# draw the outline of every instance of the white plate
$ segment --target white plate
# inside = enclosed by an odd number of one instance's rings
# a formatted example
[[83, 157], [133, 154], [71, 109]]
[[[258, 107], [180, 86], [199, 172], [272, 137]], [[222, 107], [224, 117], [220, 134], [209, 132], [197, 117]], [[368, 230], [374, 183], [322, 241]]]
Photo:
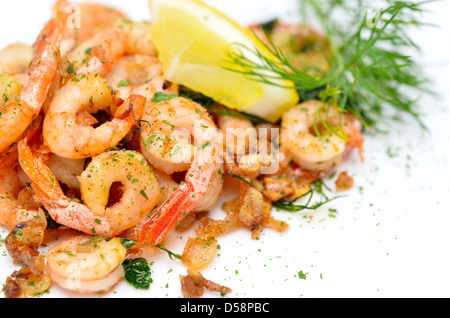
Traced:
[[[206, 278], [231, 288], [233, 292], [226, 298], [335, 297], [450, 297], [450, 257], [448, 245], [450, 241], [450, 187], [449, 171], [450, 143], [448, 95], [449, 89], [450, 27], [448, 18], [450, 7], [448, 1], [429, 5], [433, 12], [424, 17], [440, 27], [415, 32], [414, 37], [423, 48], [423, 52], [417, 58], [435, 82], [435, 87], [441, 94], [441, 101], [426, 97], [420, 102], [424, 120], [431, 132], [425, 133], [413, 123], [392, 125], [388, 135], [366, 134], [365, 162], [361, 164], [355, 152], [338, 171], [348, 171], [355, 180], [355, 186], [345, 197], [332, 202], [307, 216], [301, 213], [274, 212], [274, 216], [291, 224], [289, 231], [282, 234], [265, 229], [259, 240], [252, 240], [248, 231], [239, 231], [219, 239], [220, 248], [218, 258], [202, 273]], [[0, 1], [0, 47], [19, 41], [31, 44], [50, 14], [50, 10], [53, 0]], [[150, 290], [136, 290], [123, 280], [112, 292], [100, 297], [169, 298], [181, 297], [179, 275], [186, 275], [186, 269], [180, 262], [171, 260], [165, 252], [159, 250], [150, 255], [153, 283]], [[264, 22], [280, 14], [289, 20], [296, 12], [295, 1], [251, 0], [210, 0], [209, 2], [242, 23]], [[122, 9], [137, 21], [150, 19], [146, 0], [123, 1], [119, 0], [101, 1]], [[16, 267], [2, 245], [0, 261], [0, 282], [4, 282]], [[172, 233], [165, 243], [166, 247], [176, 253], [181, 253], [188, 235]], [[50, 293], [41, 297], [86, 297], [52, 287]], [[327, 216], [329, 207], [338, 210], [335, 219]], [[212, 214], [220, 219], [223, 215], [219, 208]], [[206, 293], [204, 297], [222, 297], [214, 293]], [[306, 273], [306, 280], [299, 277], [299, 271]], [[0, 237], [5, 238], [8, 232], [2, 229]], [[325, 181], [332, 187], [334, 179]]]

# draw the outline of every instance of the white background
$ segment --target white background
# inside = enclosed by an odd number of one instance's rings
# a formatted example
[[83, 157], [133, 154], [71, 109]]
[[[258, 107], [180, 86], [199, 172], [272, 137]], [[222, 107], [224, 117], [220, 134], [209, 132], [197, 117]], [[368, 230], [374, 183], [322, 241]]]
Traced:
[[[202, 273], [206, 278], [231, 288], [233, 292], [225, 297], [269, 297], [450, 297], [450, 184], [449, 161], [450, 155], [449, 70], [450, 48], [449, 1], [441, 1], [428, 6], [431, 12], [423, 17], [440, 27], [413, 31], [413, 37], [424, 50], [414, 57], [422, 63], [425, 71], [434, 80], [434, 87], [440, 94], [440, 100], [425, 96], [420, 102], [420, 110], [430, 131], [426, 133], [412, 123], [390, 125], [388, 134], [366, 134], [365, 163], [360, 163], [355, 152], [338, 171], [348, 171], [355, 181], [355, 188], [344, 197], [305, 217], [302, 213], [273, 212], [275, 217], [290, 223], [290, 231], [280, 234], [266, 229], [259, 240], [251, 240], [249, 231], [240, 231], [218, 239], [221, 248], [215, 262]], [[0, 48], [19, 40], [31, 45], [50, 14], [51, 0], [17, 0], [13, 1], [0, 1]], [[165, 252], [155, 250], [149, 256], [152, 266], [153, 283], [150, 290], [140, 291], [121, 281], [114, 291], [101, 297], [181, 297], [179, 275], [186, 275], [186, 269], [180, 262], [170, 260]], [[243, 24], [267, 20], [281, 15], [289, 19], [296, 14], [295, 1], [281, 0], [240, 1], [236, 0], [207, 0]], [[149, 20], [150, 16], [145, 0], [122, 1], [118, 0], [102, 1], [123, 9], [134, 20]], [[8, 275], [15, 269], [5, 249], [0, 246], [0, 282], [4, 283]], [[172, 233], [164, 244], [175, 253], [182, 253], [187, 236]], [[44, 297], [84, 297], [54, 287]], [[336, 219], [328, 217], [328, 208], [334, 208], [338, 211]], [[224, 216], [219, 208], [212, 215], [220, 219]], [[299, 279], [299, 271], [306, 273], [306, 279]], [[6, 238], [7, 231], [0, 230], [1, 237]], [[212, 293], [206, 293], [204, 297], [217, 297]], [[333, 188], [333, 180], [325, 180]]]

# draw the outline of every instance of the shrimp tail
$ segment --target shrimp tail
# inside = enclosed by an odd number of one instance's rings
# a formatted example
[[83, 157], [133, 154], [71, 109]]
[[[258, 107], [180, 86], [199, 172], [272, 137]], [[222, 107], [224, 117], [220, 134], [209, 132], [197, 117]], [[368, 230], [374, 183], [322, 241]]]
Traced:
[[146, 98], [141, 95], [133, 94], [117, 109], [115, 117], [122, 120], [133, 121], [137, 124], [137, 122], [140, 118], [144, 112], [145, 108]]
[[[18, 147], [17, 143], [14, 143], [3, 153], [0, 154], [0, 170], [7, 167], [11, 167], [18, 163]], [[29, 140], [33, 140], [34, 139], [39, 138], [42, 127], [43, 117], [38, 115], [38, 118], [33, 121], [28, 127], [21, 138], [21, 139], [26, 138]]]
[[364, 162], [364, 138], [360, 130], [358, 130], [355, 126], [351, 125], [347, 128], [350, 131], [346, 134], [349, 136], [349, 142], [348, 142], [350, 146], [356, 148], [358, 151], [361, 162]]
[[31, 180], [31, 185], [38, 198], [46, 207], [50, 215], [55, 222], [65, 225], [82, 232], [88, 232], [96, 233], [94, 229], [98, 230], [98, 233], [106, 235], [113, 233], [109, 223], [97, 224], [96, 217], [89, 208], [84, 205], [77, 202], [70, 201], [65, 195], [55, 176], [42, 160], [34, 155], [32, 151], [27, 144], [27, 138], [18, 143], [19, 157], [19, 161], [22, 168]]
[[33, 46], [34, 50], [34, 56], [28, 72], [26, 83], [21, 93], [25, 102], [26, 102], [36, 110], [36, 117], [39, 112], [43, 103], [47, 96], [48, 91], [58, 70], [60, 56], [59, 45], [62, 40], [62, 34], [64, 27], [62, 16], [61, 19], [51, 20], [47, 23], [35, 42]]
[[148, 245], [158, 245], [167, 235], [192, 209], [196, 204], [198, 200], [192, 200], [188, 198], [189, 194], [192, 193], [192, 185], [189, 183], [184, 183], [184, 185], [179, 187], [168, 200], [163, 203], [158, 210], [153, 213], [147, 223], [145, 223], [141, 230], [139, 241], [139, 245], [142, 247]]
[[22, 168], [31, 180], [33, 189], [39, 198], [44, 202], [48, 204], [55, 204], [61, 207], [67, 207], [69, 203], [60, 186], [56, 178], [48, 167], [42, 161], [42, 160], [33, 155], [32, 151], [27, 144], [27, 137], [18, 143], [19, 162]]
[[204, 196], [206, 191], [206, 186], [210, 180], [215, 167], [215, 163], [208, 163], [203, 165], [200, 169], [194, 172], [188, 172], [189, 176], [165, 202], [155, 211], [148, 217], [143, 220], [140, 225], [139, 241], [135, 244], [140, 248], [149, 245], [158, 245], [177, 225], [182, 220], [191, 212], [196, 205]]

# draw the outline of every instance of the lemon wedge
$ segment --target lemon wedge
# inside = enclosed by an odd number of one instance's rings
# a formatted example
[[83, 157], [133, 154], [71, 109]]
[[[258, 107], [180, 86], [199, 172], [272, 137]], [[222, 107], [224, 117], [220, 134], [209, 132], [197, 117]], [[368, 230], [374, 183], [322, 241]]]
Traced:
[[180, 84], [211, 98], [222, 105], [274, 122], [278, 121], [284, 112], [298, 102], [299, 97], [295, 89], [284, 88], [293, 87], [292, 83], [280, 80], [281, 87], [256, 81], [234, 70], [240, 70], [238, 65], [231, 65], [229, 55], [234, 50], [244, 47], [265, 52], [264, 46], [260, 44], [251, 32], [222, 13], [199, 0], [148, 0], [152, 17], [152, 38], [164, 68], [165, 78], [169, 81]]

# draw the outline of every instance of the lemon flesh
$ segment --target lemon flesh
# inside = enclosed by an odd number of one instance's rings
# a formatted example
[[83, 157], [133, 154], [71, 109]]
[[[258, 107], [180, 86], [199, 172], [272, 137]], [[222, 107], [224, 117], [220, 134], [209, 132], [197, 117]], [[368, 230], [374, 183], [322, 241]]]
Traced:
[[294, 86], [291, 82], [279, 80], [281, 87], [260, 82], [250, 79], [244, 75], [228, 69], [241, 70], [238, 65], [230, 63], [229, 54], [240, 48], [245, 47], [265, 52], [265, 48], [254, 38], [253, 34], [220, 12], [198, 0], [150, 0], [150, 8], [152, 16], [152, 38], [164, 68], [165, 78], [170, 81], [187, 87], [201, 93], [230, 108], [260, 117], [274, 123], [279, 120], [284, 112], [296, 104], [299, 99], [296, 89], [288, 89], [284, 87]]

